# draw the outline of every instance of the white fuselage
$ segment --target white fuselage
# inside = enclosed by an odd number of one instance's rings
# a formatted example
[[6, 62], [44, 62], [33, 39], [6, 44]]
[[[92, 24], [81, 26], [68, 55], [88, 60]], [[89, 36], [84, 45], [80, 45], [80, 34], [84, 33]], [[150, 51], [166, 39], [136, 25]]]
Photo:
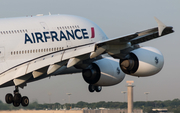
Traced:
[[14, 67], [42, 56], [44, 56], [54, 52], [61, 51], [63, 52], [65, 50], [75, 48], [75, 47], [93, 43], [106, 39], [107, 39], [107, 37], [104, 33], [96, 24], [91, 21], [81, 17], [76, 16], [64, 15], [56, 15], [52, 16], [46, 16], [28, 17], [18, 18], [4, 19], [0, 19], [0, 68], [0, 73], [2, 73]]

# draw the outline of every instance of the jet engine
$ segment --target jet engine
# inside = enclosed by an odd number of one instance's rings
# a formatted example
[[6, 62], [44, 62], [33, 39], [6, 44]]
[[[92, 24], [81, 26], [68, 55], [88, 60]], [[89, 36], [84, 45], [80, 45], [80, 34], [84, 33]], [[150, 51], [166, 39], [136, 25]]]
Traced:
[[93, 62], [88, 68], [84, 69], [83, 68], [82, 74], [84, 79], [87, 83], [92, 84], [98, 86], [109, 86], [114, 85], [119, 83], [124, 79], [125, 75], [121, 70], [120, 66], [119, 65], [119, 60], [107, 57], [108, 58], [104, 58], [100, 60]]
[[119, 63], [121, 68], [124, 73], [135, 76], [142, 77], [150, 76], [155, 74], [159, 72], [162, 68], [164, 63], [164, 59], [162, 53], [158, 50], [156, 48], [150, 47], [142, 47], [135, 50], [131, 51], [132, 52], [128, 54], [125, 59], [121, 59]]

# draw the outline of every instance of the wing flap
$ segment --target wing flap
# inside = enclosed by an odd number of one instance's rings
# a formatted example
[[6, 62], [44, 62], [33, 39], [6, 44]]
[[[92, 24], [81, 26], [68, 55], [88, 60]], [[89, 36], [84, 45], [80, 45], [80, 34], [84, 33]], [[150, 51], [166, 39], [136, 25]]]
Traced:
[[20, 78], [15, 78], [13, 81], [15, 85], [16, 86], [20, 85], [26, 82], [32, 75], [30, 72], [29, 74], [28, 74], [24, 76], [18, 77]]
[[142, 32], [136, 34], [138, 34], [138, 37], [134, 39], [130, 40], [132, 46], [133, 45], [138, 44], [144, 42], [157, 38], [159, 38], [160, 37], [174, 32], [173, 29], [173, 27], [166, 27], [161, 34], [162, 35], [159, 35], [158, 28], [156, 28]]
[[32, 72], [33, 77], [36, 78], [46, 73], [48, 69], [48, 66], [44, 67], [40, 69], [36, 70]]

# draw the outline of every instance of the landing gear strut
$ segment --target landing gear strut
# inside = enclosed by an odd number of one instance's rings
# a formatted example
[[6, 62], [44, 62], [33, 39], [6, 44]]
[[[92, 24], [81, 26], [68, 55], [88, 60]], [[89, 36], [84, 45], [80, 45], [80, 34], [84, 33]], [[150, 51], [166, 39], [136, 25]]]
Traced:
[[21, 104], [21, 105], [25, 107], [28, 106], [29, 102], [29, 101], [28, 97], [24, 96], [22, 98], [21, 95], [19, 92], [18, 86], [15, 86], [14, 94], [14, 98], [13, 95], [10, 93], [6, 94], [5, 99], [6, 103], [9, 104], [13, 103], [14, 106], [17, 107]]
[[93, 91], [100, 92], [102, 90], [102, 86], [96, 86], [91, 84], [90, 83], [88, 88], [90, 92], [95, 92]]

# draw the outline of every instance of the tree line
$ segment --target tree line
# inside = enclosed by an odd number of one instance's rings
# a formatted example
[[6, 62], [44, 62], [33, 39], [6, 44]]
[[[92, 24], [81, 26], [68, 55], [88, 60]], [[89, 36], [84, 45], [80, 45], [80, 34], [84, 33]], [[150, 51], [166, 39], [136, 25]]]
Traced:
[[[27, 107], [21, 107], [23, 106], [18, 107], [14, 107], [11, 103], [11, 105], [9, 105], [0, 101], [0, 110], [16, 110], [20, 109], [37, 110], [44, 110], [49, 109], [53, 110], [60, 109], [68, 109], [66, 110], [73, 108], [78, 108], [82, 109], [84, 108], [93, 109], [97, 109], [101, 107], [111, 109], [127, 109], [127, 102], [107, 102], [103, 101], [91, 103], [81, 101], [77, 103], [67, 104], [69, 103], [63, 104], [58, 103], [54, 103], [48, 104], [50, 103], [39, 104], [38, 102], [34, 102], [30, 103]], [[153, 108], [167, 108], [168, 110], [168, 112], [180, 113], [180, 100], [178, 99], [173, 99], [175, 100], [158, 101], [146, 101], [148, 102], [142, 101], [138, 101], [133, 103], [134, 107], [135, 108], [139, 109], [143, 109], [145, 113], [146, 112], [151, 113]]]

